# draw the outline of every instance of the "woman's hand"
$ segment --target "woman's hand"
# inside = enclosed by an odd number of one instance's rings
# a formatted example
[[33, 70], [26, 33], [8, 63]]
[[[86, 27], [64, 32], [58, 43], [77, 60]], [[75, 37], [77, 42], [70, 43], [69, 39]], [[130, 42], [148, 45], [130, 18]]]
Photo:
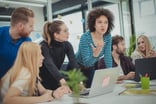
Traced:
[[67, 84], [64, 78], [63, 77], [60, 81], [60, 83], [64, 90], [62, 91], [66, 94], [71, 93], [72, 92], [68, 85]]
[[64, 84], [63, 86], [62, 84], [64, 94], [68, 94], [72, 92], [68, 85]]
[[62, 86], [53, 91], [52, 96], [54, 96], [54, 98], [58, 99], [62, 97], [65, 93], [64, 92], [64, 87]]
[[42, 100], [43, 98], [43, 102], [53, 101], [51, 100], [55, 99], [51, 96], [52, 91], [48, 90], [44, 93], [44, 94], [40, 96], [41, 98]]
[[95, 57], [98, 57], [104, 45], [104, 43], [100, 42], [98, 43], [97, 44], [95, 48], [92, 43], [91, 46], [93, 52], [93, 56]]
[[152, 50], [150, 51], [149, 52], [147, 56], [148, 57], [156, 57], [156, 52]]

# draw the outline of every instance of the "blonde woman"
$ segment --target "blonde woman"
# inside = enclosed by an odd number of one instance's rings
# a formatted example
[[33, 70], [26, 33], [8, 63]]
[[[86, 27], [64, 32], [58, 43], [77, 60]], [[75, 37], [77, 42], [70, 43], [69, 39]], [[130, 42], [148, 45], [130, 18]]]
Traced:
[[144, 58], [156, 57], [156, 53], [152, 48], [149, 40], [147, 36], [143, 35], [140, 35], [137, 39], [137, 44], [136, 42], [137, 45], [135, 50], [132, 54], [131, 57], [133, 61], [134, 65], [135, 64], [135, 60], [137, 59]]
[[55, 98], [59, 98], [63, 96], [64, 94], [64, 88], [62, 87], [60, 87], [54, 91], [50, 90], [47, 90], [41, 85], [39, 75], [39, 67], [43, 66], [42, 65], [42, 62], [44, 58], [41, 53], [41, 51], [40, 46], [35, 43], [31, 42], [24, 42], [20, 47], [14, 64], [4, 77], [2, 79], [1, 94], [3, 99], [3, 103], [6, 104], [12, 104], [13, 101], [14, 103], [15, 104], [31, 104], [45, 102], [53, 100]]

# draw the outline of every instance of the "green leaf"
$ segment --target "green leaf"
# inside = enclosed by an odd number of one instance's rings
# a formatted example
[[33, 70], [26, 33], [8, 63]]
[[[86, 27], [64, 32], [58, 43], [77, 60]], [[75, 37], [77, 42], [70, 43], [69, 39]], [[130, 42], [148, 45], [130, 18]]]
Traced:
[[135, 35], [131, 35], [130, 37], [130, 41], [129, 45], [130, 43], [128, 50], [127, 48], [127, 52], [128, 56], [131, 56], [132, 52], [135, 50], [136, 40], [136, 36]]
[[86, 78], [83, 74], [80, 69], [72, 69], [74, 70], [65, 71], [61, 71], [61, 73], [63, 73], [67, 78], [67, 85], [72, 89], [74, 94], [79, 94], [80, 90], [79, 92], [80, 89], [79, 86], [80, 82], [86, 80]]

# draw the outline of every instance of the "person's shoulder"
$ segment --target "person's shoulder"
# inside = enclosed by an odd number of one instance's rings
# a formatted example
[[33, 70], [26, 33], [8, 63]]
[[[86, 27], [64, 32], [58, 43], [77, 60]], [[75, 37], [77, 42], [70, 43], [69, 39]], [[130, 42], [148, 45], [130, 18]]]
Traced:
[[23, 42], [26, 41], [31, 41], [33, 40], [29, 37], [23, 37], [21, 38], [20, 38]]
[[111, 33], [106, 33], [105, 36], [110, 37], [111, 37]]
[[73, 46], [72, 45], [69, 41], [66, 41], [64, 42], [65, 48], [69, 48]]
[[[112, 41], [112, 39], [111, 34], [105, 34], [103, 38], [103, 40], [106, 44], [109, 43], [113, 42]], [[112, 44], [110, 44], [110, 45], [111, 45]]]
[[132, 58], [129, 56], [127, 56], [123, 55], [126, 60], [128, 60], [132, 61]]
[[[0, 27], [0, 36], [5, 35], [5, 33], [9, 32], [9, 28], [10, 28], [10, 26], [3, 26], [3, 27]], [[6, 32], [6, 31], [8, 31]], [[3, 32], [4, 32], [4, 33]], [[2, 34], [3, 33], [3, 34]]]
[[11, 27], [9, 26], [2, 26], [1, 28], [0, 26], [0, 30], [7, 30]]
[[80, 42], [85, 42], [93, 40], [91, 39], [91, 35], [90, 31], [88, 31], [86, 32], [81, 35]]
[[31, 76], [29, 71], [28, 68], [24, 67], [22, 67], [21, 72], [20, 70], [19, 77], [18, 78], [22, 79], [20, 78], [24, 79], [22, 78], [26, 79], [29, 79]]
[[50, 47], [46, 41], [44, 39], [43, 41], [39, 43], [41, 47], [42, 48], [40, 49], [45, 51], [45, 49], [48, 50], [46, 49], [50, 49]]
[[81, 35], [81, 38], [87, 38], [91, 35], [90, 31], [88, 31], [84, 33]]
[[140, 52], [139, 53], [136, 49], [131, 55], [132, 60], [133, 59], [142, 58], [143, 57]]
[[136, 49], [133, 53], [132, 51], [132, 56], [135, 55], [140, 55], [140, 54]]
[[33, 40], [29, 37], [26, 37], [25, 40], [27, 41], [31, 41]]
[[43, 42], [42, 40], [39, 44], [42, 46], [48, 46], [48, 43], [47, 42], [43, 40]]
[[112, 38], [111, 34], [109, 33], [107, 34], [105, 34], [104, 37], [105, 39], [109, 39]]
[[64, 44], [68, 45], [72, 45], [71, 44], [69, 41], [65, 41]]

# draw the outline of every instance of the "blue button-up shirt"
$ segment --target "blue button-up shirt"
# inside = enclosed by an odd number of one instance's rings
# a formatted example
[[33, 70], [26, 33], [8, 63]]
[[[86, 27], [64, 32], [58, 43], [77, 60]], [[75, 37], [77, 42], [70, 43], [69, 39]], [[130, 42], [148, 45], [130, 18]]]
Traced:
[[32, 40], [28, 37], [23, 37], [17, 40], [17, 42], [13, 42], [13, 41], [9, 33], [9, 29], [10, 27], [8, 26], [4, 26], [6, 27], [0, 27], [0, 80], [13, 64], [17, 54], [18, 49], [22, 42], [26, 41], [30, 41]]

